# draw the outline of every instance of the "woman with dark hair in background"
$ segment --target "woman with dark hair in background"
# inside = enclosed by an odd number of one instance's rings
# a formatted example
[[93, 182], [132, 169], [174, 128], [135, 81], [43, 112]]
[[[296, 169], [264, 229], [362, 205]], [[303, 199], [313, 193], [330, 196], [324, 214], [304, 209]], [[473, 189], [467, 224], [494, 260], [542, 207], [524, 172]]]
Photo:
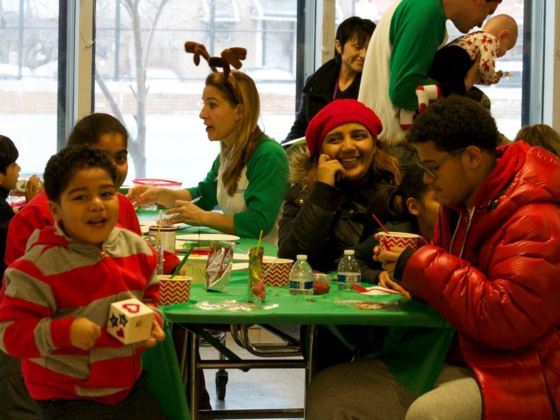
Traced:
[[371, 36], [376, 26], [371, 20], [353, 16], [343, 21], [338, 27], [335, 38], [335, 57], [324, 64], [307, 79], [300, 100], [300, 108], [292, 127], [285, 141], [303, 137], [308, 124], [317, 112], [334, 99], [357, 99], [366, 52]]

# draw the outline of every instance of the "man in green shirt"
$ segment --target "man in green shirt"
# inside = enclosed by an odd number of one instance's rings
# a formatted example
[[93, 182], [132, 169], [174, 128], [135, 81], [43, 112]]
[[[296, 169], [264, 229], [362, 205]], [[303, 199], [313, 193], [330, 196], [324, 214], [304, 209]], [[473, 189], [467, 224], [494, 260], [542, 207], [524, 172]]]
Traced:
[[[417, 86], [437, 83], [427, 76], [438, 47], [447, 39], [446, 22], [449, 18], [461, 32], [466, 33], [475, 26], [480, 26], [485, 18], [494, 12], [501, 0], [400, 0], [389, 8], [382, 17], [370, 41], [363, 72], [358, 100], [370, 107], [378, 114], [383, 124], [383, 130], [379, 138], [386, 143], [395, 146], [403, 143], [404, 135], [399, 123], [399, 109], [415, 110], [418, 104], [415, 92]], [[467, 90], [477, 81], [476, 64], [464, 79]]]

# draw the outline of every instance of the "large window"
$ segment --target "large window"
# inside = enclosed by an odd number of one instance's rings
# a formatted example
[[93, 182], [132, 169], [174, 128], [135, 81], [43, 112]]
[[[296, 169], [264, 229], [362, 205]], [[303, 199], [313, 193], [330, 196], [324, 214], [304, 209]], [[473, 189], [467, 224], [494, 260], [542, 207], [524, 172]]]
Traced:
[[59, 11], [57, 2], [13, 0], [2, 0], [0, 6], [0, 133], [11, 138], [19, 149], [20, 157], [18, 161], [22, 168], [22, 175], [29, 173], [42, 173], [47, 157], [56, 151], [57, 139], [58, 37], [58, 15]]
[[[261, 127], [276, 140], [284, 139], [295, 117], [296, 77], [304, 73], [301, 57], [317, 57], [316, 51], [332, 51], [332, 45], [316, 45], [308, 39], [298, 46], [296, 40], [306, 22], [315, 19], [315, 4], [322, 5], [322, 1], [294, 0], [106, 0], [82, 0], [78, 2], [35, 0], [1, 0], [0, 8], [0, 133], [12, 137], [18, 146], [23, 174], [42, 172], [47, 159], [64, 141], [66, 127], [71, 127], [77, 114], [64, 101], [66, 85], [69, 93], [94, 92], [91, 110], [109, 112], [123, 119], [131, 135], [131, 166], [128, 182], [135, 177], [147, 176], [175, 179], [191, 186], [204, 177], [219, 149], [219, 145], [208, 141], [199, 114], [203, 81], [209, 70], [205, 65], [194, 67], [191, 56], [183, 52], [183, 41], [193, 40], [205, 43], [212, 54], [217, 56], [225, 47], [242, 46], [247, 48], [248, 56], [242, 68], [256, 80], [261, 96]], [[536, 33], [544, 24], [537, 18], [545, 13], [545, 2], [511, 1], [501, 3], [497, 12], [513, 15], [522, 31], [517, 46], [498, 62], [498, 67], [510, 72], [511, 76], [494, 86], [483, 88], [492, 101], [492, 111], [502, 132], [511, 138], [521, 125], [522, 108], [528, 123], [540, 122], [540, 113], [529, 115], [526, 111], [529, 95], [534, 109], [542, 105], [541, 92], [530, 84], [542, 74], [531, 51], [544, 50]], [[335, 0], [332, 20], [337, 23], [352, 15], [359, 15], [377, 21], [394, 0]], [[85, 51], [94, 51], [94, 66], [86, 65], [79, 69], [79, 74], [88, 76], [73, 84], [64, 71], [80, 61], [66, 55], [75, 43], [83, 41]], [[85, 4], [95, 4], [95, 13], [81, 13], [73, 20], [73, 7], [86, 8]], [[305, 63], [307, 75], [322, 64], [308, 59]], [[325, 26], [318, 15], [315, 29], [310, 36], [315, 36]], [[84, 27], [95, 22], [93, 43]], [[89, 74], [94, 67], [96, 71], [93, 86], [89, 86]], [[85, 100], [85, 110], [80, 110], [80, 115], [88, 114], [90, 103]], [[533, 34], [532, 42], [523, 45], [524, 36]], [[524, 16], [524, 9], [533, 9], [533, 17]], [[450, 40], [458, 35], [450, 25]], [[552, 96], [552, 90], [545, 87], [543, 95]], [[74, 31], [67, 29], [66, 23], [75, 25]], [[138, 9], [131, 8], [138, 2]]]
[[129, 182], [134, 177], [157, 177], [178, 180], [189, 186], [194, 185], [205, 176], [219, 150], [219, 144], [209, 142], [202, 121], [198, 118], [204, 79], [210, 71], [204, 60], [198, 68], [193, 63], [193, 56], [184, 52], [183, 45], [186, 40], [193, 40], [205, 44], [211, 55], [219, 55], [223, 49], [235, 46], [244, 47], [249, 51], [242, 69], [256, 81], [261, 97], [261, 128], [278, 141], [284, 138], [293, 119], [295, 87], [296, 1], [234, 0], [201, 0], [189, 2], [174, 0], [156, 2], [140, 1], [139, 9], [134, 9], [131, 1], [98, 0], [96, 10], [96, 43], [95, 66], [96, 71], [95, 110], [122, 116], [131, 135]]
[[[514, 139], [517, 132], [520, 128], [522, 124], [522, 97], [523, 63], [523, 45], [524, 15], [523, 0], [503, 2], [499, 5], [496, 13], [504, 13], [513, 17], [517, 21], [519, 32], [518, 41], [513, 49], [506, 53], [506, 55], [496, 60], [496, 69], [501, 70], [508, 74], [499, 83], [489, 86], [478, 86], [490, 98], [492, 115], [496, 120], [499, 129], [508, 139]], [[451, 23], [448, 24], [449, 39], [452, 40], [461, 35]]]
[[[479, 86], [487, 95], [490, 99], [492, 104], [492, 113], [497, 122], [499, 130], [507, 137], [513, 139], [521, 126], [522, 94], [523, 54], [524, 0], [511, 0], [499, 5], [497, 13], [509, 14], [517, 21], [519, 28], [519, 37], [516, 46], [503, 57], [497, 60], [496, 68], [507, 72], [511, 75], [502, 79], [498, 84], [490, 86]], [[384, 11], [393, 4], [394, 0], [338, 0], [345, 18], [354, 14], [365, 18], [369, 18], [377, 22]], [[448, 36], [450, 41], [462, 35], [449, 20], [448, 25]]]

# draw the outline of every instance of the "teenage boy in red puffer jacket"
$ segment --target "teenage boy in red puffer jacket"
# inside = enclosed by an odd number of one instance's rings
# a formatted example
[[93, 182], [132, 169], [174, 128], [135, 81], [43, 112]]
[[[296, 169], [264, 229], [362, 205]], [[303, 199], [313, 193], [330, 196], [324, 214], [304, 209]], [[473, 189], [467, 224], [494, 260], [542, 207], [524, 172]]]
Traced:
[[158, 289], [155, 271], [158, 257], [142, 238], [128, 230], [116, 227], [119, 204], [117, 194], [117, 171], [111, 160], [104, 152], [82, 146], [65, 148], [50, 159], [44, 173], [45, 188], [55, 225], [35, 231], [32, 244], [23, 257], [12, 263], [6, 272], [0, 300], [0, 349], [11, 355], [22, 359], [22, 370], [27, 388], [31, 396], [38, 404], [42, 418], [82, 419], [85, 414], [99, 418], [164, 418], [141, 376], [142, 370], [141, 355], [144, 348], [154, 346], [165, 337], [159, 316], [154, 321], [151, 338], [140, 344], [125, 345], [108, 334], [105, 327], [111, 303], [135, 297], [157, 309]]
[[[498, 148], [499, 135], [494, 120], [481, 105], [468, 98], [451, 96], [434, 103], [414, 121], [408, 140], [418, 151], [419, 164], [424, 170], [424, 180], [434, 191], [441, 208], [432, 243], [416, 250], [396, 248], [386, 251], [376, 250], [375, 259], [382, 263], [395, 282], [415, 299], [421, 300], [434, 307], [457, 331], [457, 341], [452, 346], [435, 388], [419, 397], [408, 394], [379, 359], [331, 368], [314, 379], [307, 394], [306, 419], [350, 418], [346, 413], [357, 419], [393, 418], [420, 419], [558, 419], [560, 412], [560, 251], [560, 159], [546, 150], [519, 142]], [[337, 414], [320, 417], [315, 414], [329, 409]], [[394, 415], [382, 417], [390, 410]]]
[[390, 272], [396, 260], [395, 277], [414, 297], [430, 304], [457, 329], [458, 343], [456, 359], [471, 370], [482, 397], [482, 418], [487, 419], [557, 419], [560, 415], [560, 235], [560, 160], [544, 149], [517, 142], [505, 147], [497, 147], [498, 133], [491, 117], [481, 106], [463, 98], [450, 98], [436, 103], [414, 125], [408, 141], [416, 147], [421, 164], [425, 170], [424, 181], [432, 186], [442, 207], [434, 238], [434, 244], [412, 251], [382, 253], [377, 256]]

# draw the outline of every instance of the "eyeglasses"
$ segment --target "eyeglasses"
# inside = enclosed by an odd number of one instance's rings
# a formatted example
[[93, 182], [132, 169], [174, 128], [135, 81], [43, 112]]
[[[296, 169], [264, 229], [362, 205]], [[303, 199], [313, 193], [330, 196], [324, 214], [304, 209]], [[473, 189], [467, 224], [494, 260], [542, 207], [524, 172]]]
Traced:
[[437, 162], [428, 164], [423, 163], [422, 161], [418, 161], [417, 164], [427, 175], [433, 179], [437, 178], [437, 173], [442, 165], [449, 160], [461, 154], [466, 148], [460, 148], [448, 153], [448, 155], [444, 157]]

